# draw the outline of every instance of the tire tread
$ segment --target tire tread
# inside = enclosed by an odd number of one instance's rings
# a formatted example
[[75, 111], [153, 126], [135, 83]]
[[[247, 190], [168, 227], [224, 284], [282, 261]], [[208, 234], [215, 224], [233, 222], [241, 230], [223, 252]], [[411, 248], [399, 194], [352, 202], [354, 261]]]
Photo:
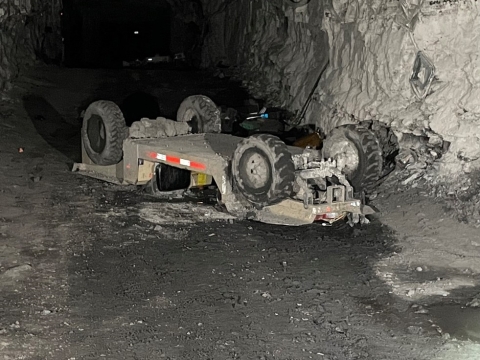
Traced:
[[364, 162], [362, 174], [361, 174], [349, 179], [356, 192], [364, 191], [368, 194], [374, 190], [382, 174], [383, 168], [383, 159], [381, 146], [377, 138], [374, 133], [365, 127], [353, 124], [347, 124], [334, 129], [327, 138], [323, 146], [328, 146], [329, 142], [334, 142], [336, 137], [346, 137], [352, 141], [352, 140], [349, 136], [355, 137], [361, 147], [358, 151], [363, 151], [364, 157]]
[[183, 100], [177, 112], [177, 121], [182, 122], [187, 122], [191, 119], [186, 118], [186, 114], [189, 109], [196, 113], [201, 120], [201, 126], [199, 126], [199, 133], [221, 133], [221, 116], [219, 108], [216, 105], [209, 97], [202, 95], [192, 95]]
[[[98, 165], [113, 165], [118, 163], [123, 157], [123, 142], [126, 132], [126, 126], [124, 117], [122, 112], [113, 101], [100, 100], [93, 103], [86, 109], [84, 122], [82, 128], [82, 138], [86, 152], [91, 159]], [[87, 132], [88, 120], [90, 119], [90, 115], [97, 115], [101, 117], [104, 124], [107, 137], [105, 147], [101, 153], [95, 152], [91, 147], [88, 139]]]
[[[258, 134], [242, 140], [238, 145], [233, 157], [232, 165], [233, 176], [236, 187], [239, 191], [247, 200], [256, 205], [262, 207], [277, 203], [292, 195], [295, 178], [295, 170], [291, 155], [286, 145], [277, 137], [267, 134]], [[263, 151], [269, 151], [271, 157], [272, 175], [272, 183], [267, 193], [260, 196], [248, 192], [245, 188], [239, 172], [238, 165], [242, 152], [253, 147], [261, 147]]]

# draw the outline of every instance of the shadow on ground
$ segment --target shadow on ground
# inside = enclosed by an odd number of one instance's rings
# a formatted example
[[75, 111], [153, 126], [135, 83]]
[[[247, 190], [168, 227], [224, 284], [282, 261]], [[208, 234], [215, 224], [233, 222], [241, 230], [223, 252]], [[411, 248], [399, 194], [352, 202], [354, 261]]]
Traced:
[[[45, 141], [73, 161], [81, 161], [80, 136], [81, 121], [75, 122], [65, 120], [73, 115], [69, 109], [77, 109], [77, 116], [95, 100], [109, 100], [123, 106], [127, 113], [128, 121], [137, 120], [138, 116], [155, 117], [159, 115], [175, 120], [179, 105], [189, 95], [204, 94], [212, 98], [218, 105], [241, 106], [248, 95], [237, 83], [215, 78], [210, 73], [197, 71], [139, 70], [112, 70], [108, 71], [92, 70], [88, 71], [75, 69], [69, 69], [82, 84], [64, 86], [66, 76], [59, 76], [68, 70], [56, 69], [58, 77], [64, 82], [46, 89], [34, 89], [32, 93], [23, 97], [23, 104], [38, 133], [42, 136]], [[147, 96], [158, 101], [153, 112], [151, 101], [144, 101]], [[136, 100], [135, 95], [140, 93], [144, 95]], [[46, 91], [47, 95], [40, 93]]]
[[69, 158], [72, 162], [76, 161], [80, 161], [81, 156], [80, 145], [80, 133], [81, 125], [80, 121], [77, 126], [67, 122], [47, 100], [40, 96], [36, 95], [28, 95], [23, 98], [23, 104], [33, 124], [39, 135], [51, 146]]

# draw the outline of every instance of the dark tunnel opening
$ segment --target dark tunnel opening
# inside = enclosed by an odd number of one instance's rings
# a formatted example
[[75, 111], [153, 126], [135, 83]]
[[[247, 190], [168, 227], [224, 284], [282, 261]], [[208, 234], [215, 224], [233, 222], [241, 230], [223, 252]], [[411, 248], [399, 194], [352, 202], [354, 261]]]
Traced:
[[120, 108], [124, 116], [127, 126], [131, 126], [134, 121], [139, 121], [143, 118], [154, 119], [162, 115], [158, 102], [157, 98], [152, 95], [142, 91], [138, 91], [131, 94], [124, 99], [120, 104]]
[[[61, 13], [61, 23], [64, 46], [63, 64], [68, 67], [117, 68], [134, 61], [152, 60], [154, 58], [173, 59], [176, 53], [185, 52], [199, 45], [201, 31], [198, 26], [180, 20], [180, 27], [178, 17], [170, 5], [165, 1], [152, 2], [144, 1], [121, 1], [109, 0], [99, 2], [95, 1], [63, 0], [63, 9]], [[183, 33], [187, 36], [177, 36]]]

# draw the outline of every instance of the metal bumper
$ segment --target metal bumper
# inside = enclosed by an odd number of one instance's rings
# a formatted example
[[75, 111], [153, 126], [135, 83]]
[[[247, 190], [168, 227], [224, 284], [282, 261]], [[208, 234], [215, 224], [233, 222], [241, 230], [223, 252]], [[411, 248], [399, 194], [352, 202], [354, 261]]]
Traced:
[[[372, 214], [376, 212], [370, 207], [364, 204], [359, 200], [351, 200], [340, 202], [326, 203], [311, 205], [306, 208], [303, 202], [291, 199], [287, 199], [279, 203], [266, 207], [256, 212], [251, 218], [258, 221], [282, 225], [290, 225], [295, 226], [309, 224], [319, 220], [330, 222], [342, 217], [343, 214], [348, 213], [364, 216]], [[327, 217], [322, 217], [327, 214]]]

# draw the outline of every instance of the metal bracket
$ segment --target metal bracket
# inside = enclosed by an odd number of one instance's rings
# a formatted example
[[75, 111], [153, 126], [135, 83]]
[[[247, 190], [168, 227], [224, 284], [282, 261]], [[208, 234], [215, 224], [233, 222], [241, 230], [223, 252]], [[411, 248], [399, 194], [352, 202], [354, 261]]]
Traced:
[[327, 203], [331, 204], [335, 202], [345, 202], [346, 200], [346, 188], [343, 186], [329, 186], [327, 189]]
[[419, 51], [416, 56], [413, 67], [412, 74], [410, 78], [410, 82], [412, 89], [419, 100], [423, 99], [427, 96], [434, 78], [436, 69], [432, 61], [421, 51]]

